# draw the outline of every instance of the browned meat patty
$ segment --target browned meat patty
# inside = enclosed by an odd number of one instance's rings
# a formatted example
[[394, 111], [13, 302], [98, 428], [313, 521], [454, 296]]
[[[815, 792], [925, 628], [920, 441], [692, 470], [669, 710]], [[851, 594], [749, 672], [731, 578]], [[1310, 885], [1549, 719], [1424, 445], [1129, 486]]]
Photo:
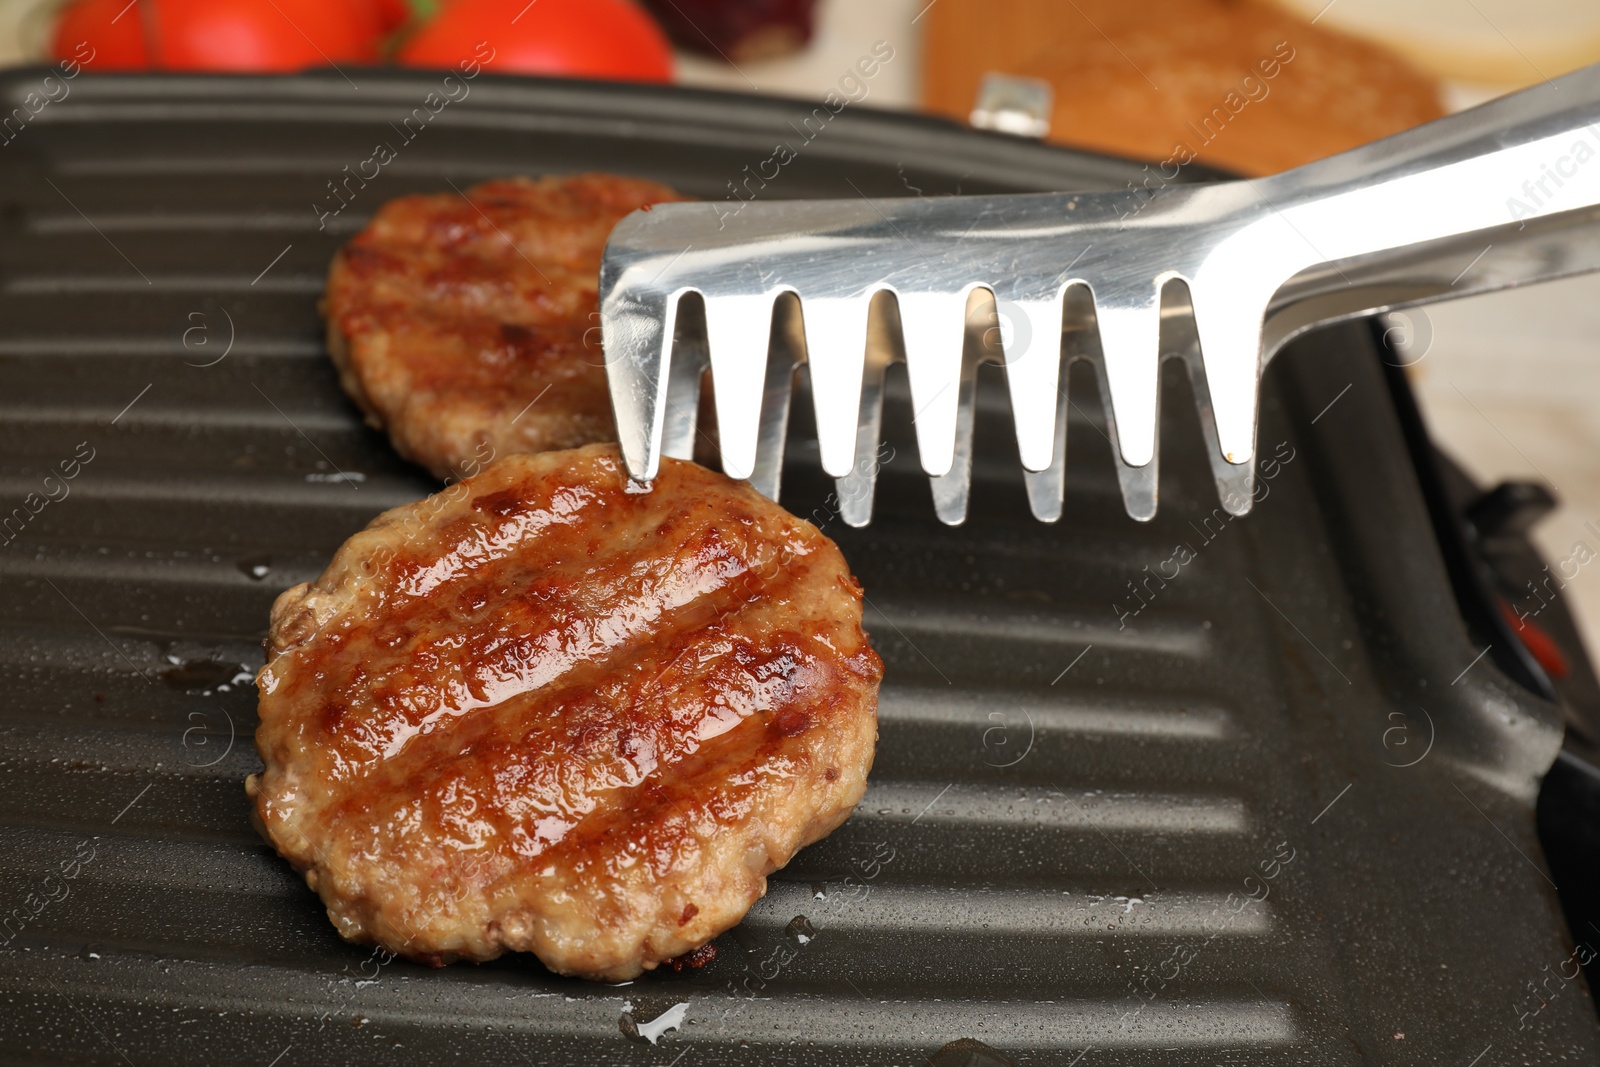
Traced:
[[861, 631], [861, 590], [832, 541], [748, 487], [688, 462], [667, 459], [651, 491], [631, 488], [614, 445], [508, 458], [430, 498], [386, 512], [341, 548], [318, 581], [286, 590], [273, 606], [268, 660], [260, 673], [258, 748], [266, 769], [246, 782], [259, 829], [319, 893], [342, 936], [434, 964], [530, 950], [559, 973], [621, 981], [697, 947], [735, 924], [764, 892], [768, 874], [842, 823], [863, 794], [876, 740], [876, 693], [883, 666]]
[[378, 428], [386, 428], [397, 451], [446, 480], [471, 476], [497, 457], [615, 440], [598, 328], [597, 282], [600, 260], [609, 232], [624, 215], [649, 204], [682, 198], [664, 185], [606, 174], [586, 174], [572, 177], [489, 181], [457, 194], [407, 196], [388, 202], [332, 261], [325, 300], [329, 348], [344, 387]]

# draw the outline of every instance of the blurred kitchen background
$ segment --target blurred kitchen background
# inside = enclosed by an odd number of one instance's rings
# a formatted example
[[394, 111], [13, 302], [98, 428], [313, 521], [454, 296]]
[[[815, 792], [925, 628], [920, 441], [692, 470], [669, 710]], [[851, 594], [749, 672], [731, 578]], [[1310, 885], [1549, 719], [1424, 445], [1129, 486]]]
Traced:
[[[569, 73], [598, 73], [822, 100], [882, 40], [894, 51], [852, 100], [854, 106], [935, 110], [965, 120], [985, 72], [1025, 76], [1051, 86], [1050, 138], [1177, 167], [1188, 149], [1202, 162], [1250, 173], [1271, 173], [1600, 59], [1600, 5], [1591, 0], [1181, 0], [787, 0], [652, 0], [648, 6], [673, 43], [618, 18], [640, 14], [624, 0], [297, 0], [45, 0], [0, 0], [0, 62], [25, 63], [70, 55], [68, 36], [106, 35], [91, 71], [113, 60], [137, 68], [163, 50], [168, 66], [228, 66], [230, 45], [178, 40], [185, 22], [268, 7], [296, 22], [296, 33], [252, 60], [259, 66], [304, 66], [300, 39], [329, 62], [427, 62], [475, 34], [474, 18], [519, 25], [526, 41], [497, 49], [502, 63]], [[1484, 485], [1510, 478], [1543, 480], [1561, 504], [1533, 533], [1551, 567], [1568, 560], [1562, 581], [1594, 655], [1600, 655], [1600, 277], [1592, 276], [1411, 311], [1395, 321], [1395, 334], [1437, 440]], [[337, 36], [348, 6], [372, 7], [376, 44], [352, 43]], [[58, 36], [64, 14], [82, 22]]]

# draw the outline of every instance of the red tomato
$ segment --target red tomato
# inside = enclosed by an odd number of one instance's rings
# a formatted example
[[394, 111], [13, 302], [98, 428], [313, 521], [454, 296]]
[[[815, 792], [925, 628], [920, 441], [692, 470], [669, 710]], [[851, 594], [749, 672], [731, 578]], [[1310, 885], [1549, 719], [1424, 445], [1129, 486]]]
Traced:
[[347, 0], [370, 20], [375, 37], [383, 37], [393, 33], [411, 20], [413, 12], [409, 0]]
[[408, 0], [372, 0], [383, 19], [387, 30], [392, 31], [399, 28], [411, 20], [414, 13], [413, 4]]
[[149, 68], [149, 60], [144, 41], [139, 6], [126, 0], [80, 0], [65, 9], [57, 22], [50, 49], [52, 57], [58, 60], [75, 60], [91, 70], [132, 70]]
[[372, 62], [378, 57], [370, 19], [355, 3], [322, 0], [139, 0], [155, 8], [152, 32], [156, 65], [168, 70], [290, 71], [329, 64]]
[[673, 75], [672, 53], [665, 35], [651, 18], [629, 0], [454, 0], [401, 47], [396, 58], [405, 65], [446, 68], [477, 58], [484, 68], [502, 72], [652, 82], [670, 82]]
[[83, 40], [97, 51], [94, 59], [85, 64], [91, 69], [125, 69], [151, 66], [176, 70], [290, 71], [329, 64], [376, 61], [378, 37], [385, 31], [373, 0], [120, 0], [80, 0], [65, 10], [56, 30], [53, 49], [58, 58], [68, 58]]

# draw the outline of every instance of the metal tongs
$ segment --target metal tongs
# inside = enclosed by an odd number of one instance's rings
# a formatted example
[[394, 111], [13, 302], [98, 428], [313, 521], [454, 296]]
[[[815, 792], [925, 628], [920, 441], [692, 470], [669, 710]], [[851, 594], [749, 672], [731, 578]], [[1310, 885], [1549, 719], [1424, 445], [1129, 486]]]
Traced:
[[692, 456], [701, 376], [711, 370], [723, 470], [777, 499], [793, 371], [803, 361], [809, 370], [822, 467], [839, 481], [844, 520], [855, 526], [870, 521], [885, 368], [906, 361], [920, 456], [941, 521], [959, 524], [967, 512], [976, 367], [985, 360], [1003, 363], [1032, 510], [1041, 521], [1060, 517], [1064, 487], [1067, 365], [1082, 358], [1096, 366], [1126, 508], [1138, 520], [1156, 514], [1159, 371], [1163, 351], [1188, 360], [1222, 504], [1234, 515], [1249, 512], [1253, 496], [1259, 379], [1265, 362], [1296, 334], [1336, 320], [1600, 269], [1600, 71], [1600, 64], [1369, 145], [1268, 178], [1105, 192], [901, 199], [746, 202], [735, 211], [709, 202], [665, 204], [627, 216], [611, 234], [599, 277], [603, 342], [622, 455], [634, 480], [652, 480], [661, 455]]

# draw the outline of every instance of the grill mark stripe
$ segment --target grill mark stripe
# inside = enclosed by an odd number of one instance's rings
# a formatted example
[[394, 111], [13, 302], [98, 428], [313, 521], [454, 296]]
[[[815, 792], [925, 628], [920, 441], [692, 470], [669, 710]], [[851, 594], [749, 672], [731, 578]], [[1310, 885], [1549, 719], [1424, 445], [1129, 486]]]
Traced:
[[1156, 834], [1193, 833], [1236, 835], [1248, 832], [1252, 826], [1241, 798], [1224, 795], [1178, 795], [1147, 792], [1120, 795], [1084, 790], [1063, 793], [1053, 788], [1006, 787], [989, 784], [951, 784], [935, 803], [923, 810], [926, 799], [939, 789], [932, 783], [873, 779], [854, 817], [865, 823], [912, 823], [936, 825], [998, 825], [1110, 832], [1130, 832]]
[[993, 690], [912, 687], [886, 683], [880, 693], [879, 722], [901, 724], [974, 726], [984, 730], [997, 725], [986, 705], [1003, 702], [1006, 709], [1005, 729], [1021, 731], [1028, 721], [1038, 730], [1064, 733], [1162, 738], [1198, 742], [1223, 741], [1235, 736], [1236, 726], [1232, 712], [1220, 706], [1161, 700], [1097, 700], [1063, 692], [1052, 694], [1049, 686], [1016, 687], [998, 696]]
[[[1136, 1050], [1285, 1048], [1307, 1040], [1295, 1011], [1286, 1004], [1227, 996], [1160, 998], [1136, 1014], [1134, 998], [1056, 1002], [1036, 1000], [906, 999], [862, 1000], [858, 994], [799, 988], [807, 1008], [797, 1013], [790, 998], [738, 1000], [738, 1015], [728, 1014], [729, 998], [721, 992], [701, 999], [690, 995], [687, 1019], [698, 1044], [712, 1050], [723, 1040], [731, 1047], [746, 1035], [760, 1034], [763, 1043], [815, 1042], [819, 1032], [833, 1035], [832, 1046], [901, 1048], [908, 1042], [907, 1015], [937, 1023], [913, 1040], [930, 1050], [961, 1036], [1029, 1049], [1103, 1048]], [[237, 964], [122, 959], [97, 973], [64, 956], [34, 963], [33, 972], [47, 974], [60, 990], [83, 1002], [91, 1002], [123, 1032], [137, 1033], [149, 1007], [137, 989], [161, 988], [163, 1004], [207, 1017], [213, 1029], [225, 1025], [216, 1012], [294, 1017], [304, 1014], [305, 975], [281, 968], [247, 965], [249, 999], [217, 994], [238, 984]], [[491, 971], [455, 991], [460, 998], [481, 983], [473, 1010], [506, 1033], [617, 1042], [616, 1020], [630, 998], [619, 995], [569, 996], [519, 988], [514, 996]], [[384, 1033], [450, 1030], [460, 1024], [461, 1008], [453, 1002], [441, 1007], [427, 982], [386, 981], [364, 990], [355, 1012]], [[28, 984], [0, 974], [0, 988], [32, 992]]]
[[[1240, 896], [1225, 886], [1187, 882], [1129, 896], [1078, 888], [1068, 892], [1050, 886], [1003, 884], [976, 887], [921, 880], [878, 880], [863, 894], [837, 879], [827, 880], [827, 895], [819, 901], [813, 881], [789, 880], [778, 874], [744, 921], [754, 931], [781, 931], [796, 914], [804, 914], [819, 929], [830, 933], [943, 935], [949, 938], [1037, 934], [1046, 940], [1100, 940], [1109, 934], [1155, 939], [1216, 935], [1237, 942], [1272, 937], [1282, 926], [1271, 899], [1240, 907]], [[254, 836], [235, 840], [211, 833], [149, 842], [136, 826], [125, 830], [120, 826], [95, 835], [95, 860], [80, 874], [79, 888], [94, 887], [113, 895], [129, 885], [146, 885], [160, 892], [209, 892], [224, 900], [221, 906], [245, 908], [247, 904], [226, 902], [229, 898], [262, 897], [301, 903], [307, 898], [304, 884]], [[0, 834], [0, 842], [52, 855], [69, 854], [84, 835], [53, 826], [41, 828], [6, 827]], [[967, 907], [966, 918], [952, 925], [952, 905]]]
[[82, 274], [62, 275], [41, 274], [7, 279], [0, 285], [0, 294], [22, 297], [68, 294], [79, 296], [92, 296], [100, 294], [192, 294], [202, 297], [225, 293], [250, 294], [288, 294], [298, 296], [317, 296], [322, 292], [324, 281], [320, 275], [276, 272], [256, 282], [250, 273], [219, 272], [213, 275], [150, 274], [148, 281], [137, 276], [125, 277], [115, 274], [99, 276]]

